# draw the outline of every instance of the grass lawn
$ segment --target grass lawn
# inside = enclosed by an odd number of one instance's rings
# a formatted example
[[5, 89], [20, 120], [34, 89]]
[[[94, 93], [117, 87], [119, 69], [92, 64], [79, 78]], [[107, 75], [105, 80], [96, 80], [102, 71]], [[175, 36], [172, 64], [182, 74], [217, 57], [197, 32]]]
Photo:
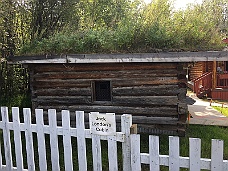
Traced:
[[217, 110], [223, 114], [224, 116], [228, 117], [228, 108], [227, 107], [223, 107], [223, 108], [219, 106], [213, 106], [213, 108]]
[[[196, 138], [200, 138], [202, 143], [201, 148], [201, 158], [211, 158], [211, 139], [220, 139], [224, 140], [224, 159], [228, 159], [228, 128], [213, 126], [188, 125], [186, 137], [180, 137], [180, 155], [184, 157], [184, 156], [189, 157], [189, 137]], [[168, 155], [169, 147], [168, 136], [162, 135], [160, 138], [160, 154]], [[108, 170], [108, 165], [107, 142], [102, 140], [102, 158], [103, 170]], [[92, 163], [92, 144], [90, 138], [87, 141], [87, 150], [88, 170], [93, 170]], [[73, 154], [74, 170], [78, 170], [77, 151], [77, 145], [76, 138], [72, 138], [72, 150]], [[148, 153], [149, 146], [148, 145], [148, 134], [141, 134], [141, 152]], [[59, 136], [59, 150], [60, 166], [61, 170], [64, 170], [64, 155], [62, 141], [62, 136]], [[50, 148], [49, 141], [49, 134], [46, 137], [47, 160], [48, 170], [51, 170]], [[37, 147], [36, 134], [34, 134], [34, 146], [35, 156], [36, 170], [39, 170], [38, 165], [39, 161], [38, 156], [38, 151]], [[122, 170], [122, 150], [121, 143], [118, 143], [118, 152], [119, 170]], [[25, 143], [24, 134], [22, 134], [23, 139], [22, 142], [24, 155], [24, 164], [26, 167], [26, 162]], [[149, 170], [149, 165], [143, 165], [141, 170], [145, 171]], [[2, 151], [4, 149], [2, 137], [0, 137], [1, 147]], [[168, 168], [161, 166], [161, 171], [168, 171]], [[13, 158], [15, 166], [15, 155]], [[187, 169], [181, 169], [181, 171], [189, 170]], [[11, 133], [12, 137], [12, 143], [13, 141], [13, 136]], [[14, 145], [13, 143], [12, 148], [14, 149]], [[4, 158], [3, 154], [3, 160], [5, 164]], [[13, 149], [12, 152], [15, 153]]]

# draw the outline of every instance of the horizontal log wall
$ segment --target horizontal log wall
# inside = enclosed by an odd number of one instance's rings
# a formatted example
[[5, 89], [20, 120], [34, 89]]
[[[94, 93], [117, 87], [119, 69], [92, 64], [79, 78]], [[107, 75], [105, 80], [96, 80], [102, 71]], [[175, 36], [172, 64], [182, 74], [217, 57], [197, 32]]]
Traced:
[[213, 62], [209, 61], [205, 62], [204, 61], [204, 66], [203, 73], [208, 72], [213, 72]]
[[189, 79], [191, 80], [195, 79], [199, 77], [203, 74], [204, 68], [204, 66], [205, 62], [198, 62], [194, 63], [194, 64], [192, 68], [190, 68]]
[[[33, 108], [42, 108], [46, 110], [52, 108], [59, 110], [66, 109], [73, 111], [82, 110], [86, 112], [97, 111], [104, 113], [111, 112], [118, 114], [132, 114], [134, 117], [133, 122], [144, 125], [151, 125], [155, 129], [163, 130], [171, 129], [175, 132], [182, 131], [184, 130], [187, 110], [187, 106], [185, 102], [186, 88], [186, 74], [183, 69], [183, 65], [179, 63], [121, 63], [117, 64], [38, 64], [30, 65]], [[112, 101], [108, 102], [97, 101], [93, 101], [92, 94], [92, 81], [103, 81], [105, 80], [110, 81], [111, 85]]]

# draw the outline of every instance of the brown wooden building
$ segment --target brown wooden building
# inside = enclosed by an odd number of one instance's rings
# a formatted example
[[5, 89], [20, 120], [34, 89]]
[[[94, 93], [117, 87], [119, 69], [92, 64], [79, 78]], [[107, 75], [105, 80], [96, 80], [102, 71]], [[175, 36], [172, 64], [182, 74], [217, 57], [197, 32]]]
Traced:
[[188, 112], [186, 101], [187, 83], [185, 67], [197, 61], [223, 61], [228, 58], [228, 52], [178, 52], [176, 53], [155, 53], [133, 54], [92, 54], [55, 56], [11, 57], [9, 61], [13, 63], [21, 63], [29, 68], [31, 81], [30, 81], [33, 109], [38, 108], [48, 109], [53, 108], [59, 111], [63, 109], [68, 109], [73, 112], [77, 110], [81, 110], [87, 112], [98, 111], [102, 113], [112, 112], [117, 115], [124, 114], [133, 114], [133, 123], [138, 124], [139, 132], [145, 132], [149, 131], [155, 134], [165, 133], [167, 134], [184, 135], [186, 120]]
[[200, 98], [206, 95], [208, 97], [218, 100], [228, 100], [228, 59], [225, 61], [209, 61], [197, 62], [192, 65], [189, 69], [189, 86], [196, 94]]

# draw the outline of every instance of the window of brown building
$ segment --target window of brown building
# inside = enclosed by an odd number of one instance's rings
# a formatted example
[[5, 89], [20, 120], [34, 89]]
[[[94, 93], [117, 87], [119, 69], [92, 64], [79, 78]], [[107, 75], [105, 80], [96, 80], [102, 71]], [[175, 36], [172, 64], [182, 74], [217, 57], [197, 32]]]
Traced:
[[109, 81], [94, 81], [93, 84], [93, 101], [111, 101], [111, 82]]

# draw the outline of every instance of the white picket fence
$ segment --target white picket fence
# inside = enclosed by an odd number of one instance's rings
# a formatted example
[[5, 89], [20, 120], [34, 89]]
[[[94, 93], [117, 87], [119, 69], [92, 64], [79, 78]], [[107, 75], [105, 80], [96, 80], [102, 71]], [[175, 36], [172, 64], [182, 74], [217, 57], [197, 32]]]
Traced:
[[[116, 132], [116, 136], [96, 135], [91, 134], [89, 129], [85, 129], [84, 122], [84, 111], [76, 111], [76, 128], [70, 127], [70, 113], [67, 109], [62, 111], [62, 126], [57, 126], [56, 114], [56, 110], [52, 109], [48, 110], [48, 115], [49, 125], [44, 125], [43, 118], [43, 109], [35, 109], [36, 119], [36, 124], [31, 124], [31, 110], [28, 108], [23, 109], [24, 123], [20, 123], [19, 112], [19, 108], [15, 107], [12, 108], [12, 112], [13, 122], [9, 122], [8, 109], [7, 107], [1, 107], [1, 111], [2, 121], [0, 121], [0, 127], [3, 131], [5, 157], [6, 165], [2, 165], [2, 153], [0, 153], [0, 171], [4, 170], [9, 171], [15, 170], [22, 171], [26, 170], [31, 171], [35, 170], [33, 139], [33, 132], [37, 133], [39, 161], [39, 169], [43, 171], [47, 170], [46, 150], [45, 141], [45, 134], [49, 134], [50, 136], [51, 159], [52, 169], [54, 171], [60, 171], [59, 158], [58, 135], [63, 135], [64, 159], [65, 171], [74, 171], [72, 157], [72, 148], [71, 137], [77, 137], [78, 163], [80, 171], [87, 171], [86, 138], [92, 139], [93, 167], [95, 171], [102, 171], [101, 144], [101, 140], [108, 140], [108, 147], [109, 169], [111, 171], [118, 171], [117, 142], [122, 142], [123, 152], [122, 150], [123, 158], [123, 170], [130, 170], [130, 127], [132, 124], [132, 120], [131, 115], [121, 115], [121, 126], [122, 132]], [[23, 155], [21, 137], [21, 132], [25, 131], [26, 146], [27, 162], [28, 168], [25, 169], [23, 163]], [[10, 130], [13, 130], [14, 134], [14, 138], [16, 161], [16, 166], [13, 166], [11, 142], [10, 139]]]
[[[9, 122], [8, 107], [1, 107], [1, 113], [2, 121], [0, 121], [0, 129], [2, 129], [4, 145], [4, 149], [0, 150], [0, 171], [10, 171], [14, 170], [25, 171], [34, 171], [35, 169], [33, 139], [33, 133], [37, 133], [38, 150], [39, 166], [35, 167], [42, 171], [47, 170], [46, 148], [45, 143], [46, 143], [45, 134], [50, 134], [51, 168], [54, 171], [60, 170], [58, 136], [63, 136], [64, 160], [65, 171], [70, 171], [74, 170], [73, 165], [72, 148], [77, 148], [78, 154], [78, 167], [80, 171], [84, 171], [88, 170], [87, 166], [86, 145], [86, 138], [92, 139], [93, 171], [102, 171], [101, 140], [106, 140], [108, 143], [108, 153], [109, 171], [118, 171], [117, 142], [122, 142], [123, 171], [141, 171], [141, 164], [148, 164], [151, 171], [159, 171], [161, 166], [168, 166], [170, 171], [178, 171], [182, 168], [189, 168], [190, 171], [200, 171], [201, 169], [205, 169], [215, 171], [228, 171], [228, 161], [223, 159], [223, 140], [212, 140], [211, 159], [207, 159], [201, 158], [201, 140], [197, 138], [190, 138], [189, 157], [181, 157], [179, 154], [179, 138], [171, 136], [169, 138], [169, 155], [159, 155], [159, 136], [149, 136], [149, 153], [140, 153], [140, 135], [136, 134], [130, 134], [130, 128], [132, 124], [132, 119], [131, 115], [121, 115], [121, 132], [116, 132], [116, 136], [97, 135], [91, 134], [90, 130], [85, 128], [83, 111], [76, 111], [76, 128], [72, 128], [70, 125], [70, 113], [67, 109], [62, 111], [62, 126], [57, 126], [56, 115], [56, 110], [52, 109], [48, 110], [48, 115], [49, 125], [45, 125], [43, 121], [43, 109], [35, 109], [36, 120], [36, 124], [31, 124], [31, 110], [28, 108], [23, 109], [24, 121], [22, 124], [20, 121], [19, 112], [19, 108], [15, 107], [12, 108], [12, 122]], [[10, 131], [13, 131], [14, 144], [15, 148], [15, 153], [12, 153], [10, 135]], [[21, 135], [25, 131], [26, 151], [22, 151], [22, 142]], [[72, 147], [71, 137], [76, 137], [77, 141], [77, 147]], [[23, 154], [25, 152], [27, 156], [27, 168], [24, 167]], [[2, 153], [4, 151], [5, 157], [5, 164], [3, 165]], [[16, 162], [13, 166], [13, 154], [15, 154]]]
[[182, 168], [189, 168], [190, 171], [199, 171], [203, 169], [214, 171], [228, 171], [228, 160], [223, 160], [223, 146], [224, 144], [222, 140], [212, 139], [211, 154], [211, 159], [201, 158], [201, 139], [197, 138], [189, 138], [189, 157], [181, 157], [179, 153], [180, 152], [179, 145], [179, 137], [175, 137], [171, 136], [169, 138], [169, 155], [159, 155], [159, 137], [150, 135], [149, 138], [149, 153], [140, 153], [140, 135], [136, 134], [130, 135], [131, 141], [131, 167], [138, 171], [141, 171], [141, 164], [150, 164], [150, 171], [159, 171], [161, 166], [168, 166], [170, 171], [178, 171]]

